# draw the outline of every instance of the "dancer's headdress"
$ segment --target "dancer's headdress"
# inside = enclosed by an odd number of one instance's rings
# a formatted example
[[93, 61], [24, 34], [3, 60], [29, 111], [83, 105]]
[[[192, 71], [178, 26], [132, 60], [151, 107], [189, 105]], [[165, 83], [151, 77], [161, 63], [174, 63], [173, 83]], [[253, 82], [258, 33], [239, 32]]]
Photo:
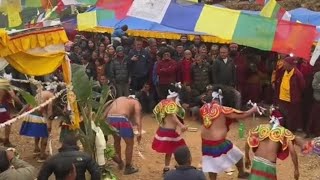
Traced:
[[212, 99], [214, 100], [218, 99], [220, 104], [222, 105], [222, 100], [223, 98], [222, 91], [220, 88], [217, 93], [215, 90], [212, 94]]
[[167, 99], [172, 98], [178, 97], [179, 94], [178, 93], [173, 91], [173, 92], [169, 90], [168, 89], [169, 96], [168, 94]]
[[136, 96], [134, 95], [129, 95], [128, 98], [136, 99]]

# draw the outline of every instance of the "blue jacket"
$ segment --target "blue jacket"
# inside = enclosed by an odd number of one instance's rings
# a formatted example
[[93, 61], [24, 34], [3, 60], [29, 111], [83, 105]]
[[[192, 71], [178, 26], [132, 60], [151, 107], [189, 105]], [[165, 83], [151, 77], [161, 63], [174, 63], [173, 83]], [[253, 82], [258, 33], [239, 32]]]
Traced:
[[127, 33], [120, 28], [122, 27], [116, 27], [112, 35], [112, 37], [119, 37], [120, 38], [126, 34]]

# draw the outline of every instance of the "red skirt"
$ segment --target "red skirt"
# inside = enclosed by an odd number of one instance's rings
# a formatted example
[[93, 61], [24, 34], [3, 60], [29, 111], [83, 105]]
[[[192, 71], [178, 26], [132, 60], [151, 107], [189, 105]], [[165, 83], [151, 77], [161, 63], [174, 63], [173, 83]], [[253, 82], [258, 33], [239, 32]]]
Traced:
[[181, 146], [185, 146], [186, 144], [184, 140], [175, 130], [176, 129], [168, 129], [160, 127], [157, 131], [152, 144], [152, 149], [160, 153], [163, 153], [170, 154], [174, 153], [177, 148]]

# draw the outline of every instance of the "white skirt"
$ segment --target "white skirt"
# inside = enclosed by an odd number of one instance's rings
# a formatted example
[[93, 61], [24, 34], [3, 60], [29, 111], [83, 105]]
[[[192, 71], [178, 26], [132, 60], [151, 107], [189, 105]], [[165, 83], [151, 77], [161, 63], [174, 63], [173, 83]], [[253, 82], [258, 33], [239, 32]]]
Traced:
[[233, 145], [232, 149], [231, 149], [225, 154], [220, 155], [222, 156], [216, 157], [206, 155], [202, 156], [202, 168], [203, 172], [208, 173], [208, 172], [215, 173], [220, 173], [225, 171], [229, 169], [233, 166], [240, 160], [242, 159], [244, 155], [240, 150], [240, 149]]

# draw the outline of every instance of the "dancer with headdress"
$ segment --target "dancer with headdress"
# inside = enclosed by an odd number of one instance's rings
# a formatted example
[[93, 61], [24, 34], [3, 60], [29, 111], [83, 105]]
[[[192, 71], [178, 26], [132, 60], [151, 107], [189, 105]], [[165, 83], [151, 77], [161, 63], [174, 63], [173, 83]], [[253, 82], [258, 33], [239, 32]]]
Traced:
[[252, 149], [254, 153], [254, 157], [252, 161], [251, 173], [248, 180], [277, 180], [276, 167], [276, 162], [277, 158], [283, 160], [287, 158], [290, 153], [294, 167], [294, 179], [299, 179], [298, 157], [294, 148], [293, 141], [296, 139], [292, 132], [285, 128], [281, 126], [279, 120], [273, 116], [269, 124], [262, 124], [253, 129], [250, 130], [247, 140], [245, 151], [245, 164], [248, 169], [250, 168], [251, 162], [249, 154], [250, 149]]
[[124, 173], [125, 175], [132, 174], [138, 172], [138, 168], [133, 167], [132, 162], [133, 151], [134, 143], [134, 135], [133, 126], [136, 125], [138, 129], [137, 142], [140, 143], [142, 135], [141, 130], [142, 132], [142, 109], [141, 105], [137, 99], [132, 94], [128, 97], [120, 97], [114, 100], [111, 105], [106, 108], [105, 112], [105, 116], [109, 124], [118, 130], [119, 134], [113, 135], [116, 154], [114, 161], [118, 163], [119, 169], [123, 170], [124, 163], [121, 157], [121, 139], [125, 139], [124, 140], [126, 144], [125, 155], [125, 160], [126, 160]]
[[173, 92], [168, 89], [169, 94], [166, 99], [159, 102], [155, 107], [153, 111], [155, 117], [159, 124], [159, 127], [155, 135], [152, 145], [152, 149], [159, 153], [165, 153], [165, 166], [162, 173], [167, 173], [170, 169], [170, 163], [172, 155], [177, 148], [185, 145], [185, 142], [181, 136], [181, 135], [176, 132], [179, 127], [182, 133], [187, 130], [187, 127], [184, 125], [183, 120], [185, 116], [185, 111], [180, 104], [179, 96], [177, 92]]
[[[53, 102], [50, 102], [49, 104], [34, 112], [28, 115], [23, 117], [23, 122], [21, 126], [20, 133], [20, 135], [26, 136], [33, 137], [35, 138], [34, 145], [34, 155], [39, 156], [38, 162], [44, 162], [46, 159], [48, 155], [46, 153], [46, 149], [48, 141], [49, 136], [51, 132], [53, 116]], [[43, 90], [41, 85], [38, 85], [37, 89], [37, 93], [35, 97], [37, 104], [41, 104], [54, 97], [54, 91], [55, 90], [51, 91], [52, 89]], [[29, 109], [35, 108], [31, 106], [33, 105], [29, 105]]]
[[224, 98], [228, 99], [229, 97], [222, 96], [223, 92], [220, 88], [218, 92], [214, 91], [212, 94], [212, 102], [206, 104], [201, 107], [200, 112], [203, 120], [203, 124], [201, 128], [202, 148], [202, 168], [203, 172], [209, 173], [210, 180], [214, 180], [217, 178], [217, 174], [225, 171], [230, 169], [234, 165], [236, 165], [239, 171], [238, 178], [246, 178], [250, 175], [244, 171], [243, 157], [243, 153], [230, 141], [226, 139], [227, 134], [228, 130], [227, 118], [234, 119], [242, 119], [248, 117], [257, 111], [257, 107], [255, 106], [249, 110], [244, 112], [228, 107], [222, 105]]
[[[15, 103], [19, 104], [19, 105], [23, 106], [23, 104], [20, 100], [15, 94], [11, 87], [10, 81], [9, 81], [5, 79], [0, 79], [0, 124], [3, 123], [4, 123], [11, 119], [12, 114], [12, 110], [15, 108]], [[4, 143], [2, 144], [7, 147], [14, 147], [14, 145], [12, 145], [9, 139], [11, 130], [11, 125], [9, 124], [5, 126], [5, 128], [4, 139], [0, 138], [0, 141]], [[24, 109], [20, 110], [23, 111]]]

